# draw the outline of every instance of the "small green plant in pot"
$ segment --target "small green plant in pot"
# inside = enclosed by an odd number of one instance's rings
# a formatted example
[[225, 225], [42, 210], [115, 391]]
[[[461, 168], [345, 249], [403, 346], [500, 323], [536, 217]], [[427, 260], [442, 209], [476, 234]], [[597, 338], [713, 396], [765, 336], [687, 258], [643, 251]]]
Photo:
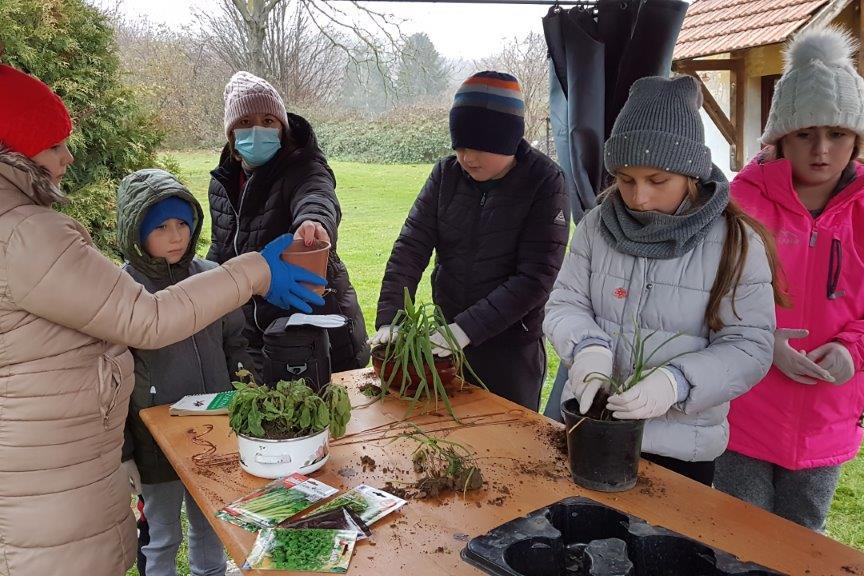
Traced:
[[318, 396], [302, 379], [278, 382], [274, 388], [257, 385], [253, 382], [234, 382], [236, 392], [229, 407], [229, 425], [238, 437], [241, 467], [252, 475], [268, 478], [277, 478], [297, 472], [307, 474], [323, 466], [329, 456], [329, 437], [338, 438], [344, 434], [351, 415], [351, 406], [347, 391], [344, 386], [328, 384]]
[[[439, 400], [443, 401], [450, 415], [456, 418], [449, 399], [447, 388], [455, 380], [461, 387], [466, 371], [485, 388], [485, 386], [470, 366], [463, 351], [457, 342], [440, 307], [432, 303], [414, 303], [406, 287], [404, 291], [404, 308], [397, 312], [392, 324], [393, 328], [390, 340], [385, 344], [380, 345], [372, 351], [373, 368], [381, 380], [381, 397], [391, 391], [410, 399], [409, 414], [417, 401], [434, 400], [436, 407]], [[435, 345], [431, 339], [434, 334], [440, 334], [450, 352], [449, 356], [441, 357], [434, 354]]]
[[652, 332], [645, 338], [635, 320], [633, 342], [627, 342], [633, 354], [632, 374], [624, 380], [596, 373], [588, 375], [587, 381], [596, 380], [603, 384], [587, 414], [580, 414], [578, 399], [573, 398], [563, 404], [562, 409], [566, 427], [568, 452], [571, 475], [575, 483], [589, 489], [608, 492], [622, 491], [632, 488], [636, 483], [645, 420], [616, 420], [606, 406], [609, 395], [623, 393], [649, 376], [660, 367], [650, 365], [656, 354], [681, 334], [672, 335], [646, 356], [646, 344], [657, 332]]

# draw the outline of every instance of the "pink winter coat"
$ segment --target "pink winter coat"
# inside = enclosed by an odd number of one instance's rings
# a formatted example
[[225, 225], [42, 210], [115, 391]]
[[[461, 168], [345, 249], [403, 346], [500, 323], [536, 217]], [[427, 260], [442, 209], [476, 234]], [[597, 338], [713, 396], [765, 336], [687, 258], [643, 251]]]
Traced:
[[788, 160], [782, 159], [763, 163], [753, 160], [732, 182], [732, 194], [746, 212], [766, 225], [775, 235], [778, 252], [792, 300], [792, 308], [777, 308], [777, 328], [804, 328], [810, 331], [808, 338], [790, 341], [798, 349], [810, 350], [830, 341], [838, 341], [846, 346], [855, 360], [857, 374], [843, 386], [820, 382], [812, 386], [794, 382], [773, 366], [767, 376], [746, 394], [732, 401], [729, 415], [730, 431], [729, 450], [795, 470], [840, 464], [855, 457], [861, 444], [864, 407], [864, 299], [864, 166], [856, 164], [856, 179], [829, 201], [823, 213], [815, 220], [799, 199], [792, 185], [791, 165]]

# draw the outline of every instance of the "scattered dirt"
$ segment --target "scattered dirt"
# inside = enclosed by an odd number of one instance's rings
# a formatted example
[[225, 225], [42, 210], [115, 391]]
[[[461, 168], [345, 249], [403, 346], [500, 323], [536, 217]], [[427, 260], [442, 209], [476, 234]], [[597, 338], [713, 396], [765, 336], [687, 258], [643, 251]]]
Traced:
[[568, 456], [568, 452], [566, 434], [566, 429], [556, 426], [545, 426], [537, 432], [539, 440], [553, 449], [553, 453], [555, 458], [567, 460]]
[[434, 552], [437, 553], [442, 554], [446, 551], [445, 550], [443, 546], [438, 546], [435, 550]]
[[351, 478], [357, 475], [359, 473], [354, 468], [347, 466], [337, 470], [337, 474], [345, 478]]
[[364, 472], [374, 472], [377, 466], [376, 461], [367, 455], [362, 455], [360, 461], [361, 465]]
[[859, 572], [854, 567], [847, 565], [845, 565], [840, 568], [846, 573], [849, 574], [859, 574]]
[[487, 504], [496, 506], [500, 507], [503, 506], [505, 500], [505, 496], [502, 495], [489, 500], [487, 500]]
[[550, 462], [533, 462], [529, 463], [521, 462], [517, 463], [517, 469], [520, 473], [535, 477], [543, 477], [551, 479], [558, 479], [568, 477], [567, 471], [562, 469], [559, 461], [554, 461]]
[[383, 487], [383, 490], [395, 496], [406, 500], [411, 499], [412, 496], [407, 488], [400, 487], [393, 484], [392, 481], [387, 481]]
[[649, 496], [666, 496], [666, 490], [665, 486], [652, 480], [641, 474], [637, 476], [637, 482], [636, 487], [641, 494]]

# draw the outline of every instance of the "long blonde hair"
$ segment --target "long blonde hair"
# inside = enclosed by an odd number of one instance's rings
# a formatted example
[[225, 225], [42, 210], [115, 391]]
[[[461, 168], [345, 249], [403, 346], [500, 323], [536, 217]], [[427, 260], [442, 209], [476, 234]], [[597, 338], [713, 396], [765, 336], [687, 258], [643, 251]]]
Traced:
[[[744, 212], [731, 197], [723, 212], [727, 225], [727, 229], [717, 275], [710, 292], [708, 305], [705, 315], [706, 322], [712, 331], [719, 331], [725, 326], [720, 316], [720, 308], [724, 297], [731, 292], [732, 309], [737, 319], [741, 319], [735, 308], [735, 300], [749, 250], [750, 240], [747, 231], [748, 226], [759, 236], [764, 246], [772, 278], [772, 286], [775, 305], [788, 307], [790, 302], [785, 290], [786, 284], [779, 261], [773, 236], [764, 225]], [[695, 201], [698, 195], [698, 180], [688, 177], [688, 196]]]

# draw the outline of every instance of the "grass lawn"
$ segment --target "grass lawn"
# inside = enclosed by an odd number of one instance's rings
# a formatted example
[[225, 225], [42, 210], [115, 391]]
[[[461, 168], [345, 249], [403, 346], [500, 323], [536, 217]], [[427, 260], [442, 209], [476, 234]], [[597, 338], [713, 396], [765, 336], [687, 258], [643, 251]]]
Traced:
[[[338, 241], [340, 255], [348, 267], [352, 281], [358, 293], [368, 329], [371, 335], [381, 278], [393, 243], [412, 203], [430, 170], [431, 165], [370, 165], [354, 163], [332, 162], [338, 185], [337, 190], [343, 212]], [[844, 467], [842, 478], [829, 516], [828, 535], [864, 551], [864, 450], [858, 458]], [[217, 164], [219, 152], [213, 151], [171, 152], [181, 165], [185, 182], [204, 206], [205, 218], [203, 237], [209, 242], [210, 226], [207, 204], [207, 189], [209, 182], [209, 171]], [[558, 363], [557, 357], [550, 351], [549, 372], [543, 394], [544, 405]], [[423, 299], [430, 299], [428, 272], [417, 294]], [[183, 569], [188, 570], [183, 557]], [[179, 574], [188, 574], [180, 569]]]

